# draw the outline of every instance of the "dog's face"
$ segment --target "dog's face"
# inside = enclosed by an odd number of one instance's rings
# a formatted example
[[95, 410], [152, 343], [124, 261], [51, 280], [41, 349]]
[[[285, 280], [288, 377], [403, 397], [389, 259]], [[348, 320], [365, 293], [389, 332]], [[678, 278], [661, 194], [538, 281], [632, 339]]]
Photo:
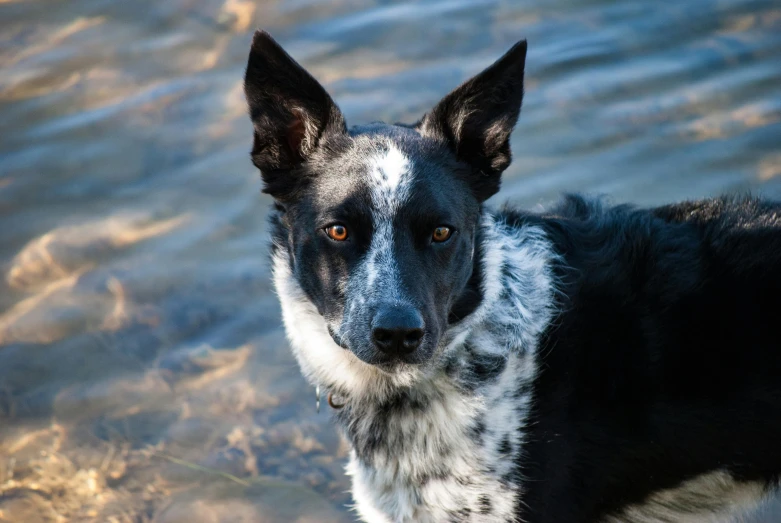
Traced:
[[373, 124], [348, 130], [339, 110], [322, 87], [266, 34], [258, 31], [254, 39], [245, 79], [245, 89], [254, 126], [253, 162], [261, 171], [266, 190], [278, 203], [276, 243], [287, 256], [290, 268], [301, 289], [316, 307], [335, 343], [364, 361], [390, 373], [401, 365], [425, 365], [435, 354], [450, 321], [458, 320], [455, 310], [475, 269], [475, 252], [481, 203], [499, 189], [500, 175], [510, 162], [509, 137], [520, 113], [526, 45], [523, 41], [490, 67], [448, 95], [415, 126]]
[[351, 136], [343, 137], [339, 145], [315, 154], [310, 161], [311, 179], [292, 202], [285, 204], [283, 221], [289, 237], [287, 243], [297, 280], [324, 318], [334, 341], [366, 362], [389, 370], [399, 363], [420, 364], [430, 359], [446, 327], [450, 309], [463, 290], [472, 272], [472, 259], [479, 204], [465, 180], [453, 174], [460, 168], [437, 142], [422, 139], [414, 130], [387, 126], [375, 126], [358, 130]]

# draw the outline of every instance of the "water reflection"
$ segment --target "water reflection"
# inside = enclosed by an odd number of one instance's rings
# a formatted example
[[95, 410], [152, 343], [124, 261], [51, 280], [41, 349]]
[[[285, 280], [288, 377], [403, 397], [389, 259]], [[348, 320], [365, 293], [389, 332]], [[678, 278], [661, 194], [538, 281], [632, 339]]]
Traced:
[[183, 0], [140, 2], [0, 0], [0, 260], [0, 518], [12, 521], [349, 521], [347, 485], [342, 469], [347, 450], [324, 414], [315, 414], [312, 389], [304, 383], [286, 347], [266, 262], [265, 198], [248, 157], [250, 130], [240, 84], [251, 34], [258, 25], [269, 30], [330, 89], [350, 122], [414, 120], [449, 89], [493, 60], [521, 36], [530, 40], [527, 98], [513, 143], [516, 161], [507, 174], [503, 197], [533, 208], [564, 191], [587, 191], [645, 204], [730, 191], [753, 190], [781, 196], [781, 98], [777, 89], [781, 79], [781, 10], [772, 1], [609, 2], [604, 0], [504, 1], [439, 0], [427, 3], [353, 0], [317, 1]]

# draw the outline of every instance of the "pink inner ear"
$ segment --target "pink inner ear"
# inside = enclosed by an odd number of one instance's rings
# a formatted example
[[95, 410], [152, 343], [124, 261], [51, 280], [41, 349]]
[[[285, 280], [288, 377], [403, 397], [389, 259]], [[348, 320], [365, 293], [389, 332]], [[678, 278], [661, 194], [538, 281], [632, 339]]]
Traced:
[[305, 138], [305, 126], [302, 116], [299, 111], [293, 111], [294, 119], [289, 123], [286, 134], [287, 140], [287, 144], [296, 159], [303, 159], [302, 149], [302, 144]]

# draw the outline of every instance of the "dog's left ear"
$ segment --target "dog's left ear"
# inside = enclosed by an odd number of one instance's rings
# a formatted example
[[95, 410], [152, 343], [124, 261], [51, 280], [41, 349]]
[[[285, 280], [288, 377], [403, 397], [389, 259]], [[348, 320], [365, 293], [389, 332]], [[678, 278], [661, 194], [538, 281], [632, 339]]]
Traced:
[[472, 167], [475, 172], [472, 181], [473, 191], [481, 202], [499, 191], [501, 173], [508, 167], [511, 161], [509, 138], [518, 119], [523, 97], [523, 82], [527, 43], [523, 40], [514, 45], [509, 51], [492, 65], [457, 88], [440, 101], [416, 126], [422, 135], [446, 141], [459, 159]]
[[253, 163], [260, 169], [265, 186], [264, 191], [281, 201], [289, 199], [304, 180], [296, 171], [329, 136], [333, 137], [346, 134], [346, 125], [341, 112], [323, 87], [300, 65], [265, 31], [257, 31], [254, 36], [246, 70], [244, 86], [254, 131], [252, 154]]

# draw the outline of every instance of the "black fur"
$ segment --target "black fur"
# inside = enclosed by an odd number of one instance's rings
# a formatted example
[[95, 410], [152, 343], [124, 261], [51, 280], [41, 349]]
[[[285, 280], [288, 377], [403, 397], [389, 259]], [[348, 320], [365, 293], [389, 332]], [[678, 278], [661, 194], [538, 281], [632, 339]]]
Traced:
[[440, 101], [416, 126], [422, 135], [445, 140], [458, 159], [470, 165], [473, 171], [470, 181], [478, 200], [483, 201], [499, 191], [501, 173], [509, 166], [511, 159], [509, 139], [519, 117], [524, 92], [523, 86], [527, 41], [519, 42], [491, 66], [456, 89]]
[[641, 503], [648, 494], [716, 469], [727, 470], [740, 480], [759, 480], [775, 488], [781, 471], [781, 254], [781, 205], [749, 198], [723, 198], [640, 210], [625, 206], [608, 208], [572, 195], [553, 213], [537, 216], [509, 210], [506, 219], [517, 224], [533, 222], [545, 227], [565, 262], [560, 265], [562, 312], [546, 334], [539, 353], [541, 372], [535, 384], [533, 419], [521, 465], [528, 485], [519, 515], [524, 522], [588, 522], [631, 503]]
[[259, 30], [254, 37], [245, 76], [245, 92], [254, 129], [252, 156], [254, 165], [260, 169], [266, 186], [264, 190], [280, 201], [288, 200], [308, 179], [308, 171], [299, 169], [304, 162], [310, 158], [316, 147], [339, 147], [340, 140], [346, 133], [346, 126], [340, 111], [331, 98], [318, 82], [277, 44], [269, 34]]

